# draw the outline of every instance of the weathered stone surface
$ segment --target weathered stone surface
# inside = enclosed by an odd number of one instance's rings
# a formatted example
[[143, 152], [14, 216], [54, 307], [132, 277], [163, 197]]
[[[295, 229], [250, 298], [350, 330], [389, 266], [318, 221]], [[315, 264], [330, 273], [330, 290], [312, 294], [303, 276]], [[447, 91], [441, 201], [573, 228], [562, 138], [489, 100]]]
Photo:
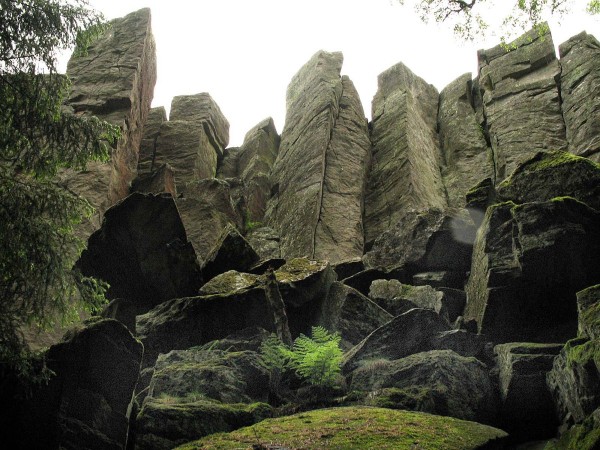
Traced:
[[484, 354], [486, 344], [484, 335], [475, 334], [461, 329], [457, 330], [441, 331], [431, 338], [431, 345], [434, 350], [450, 350], [462, 356], [469, 357], [476, 357], [479, 359], [484, 360], [486, 355]]
[[558, 419], [551, 393], [546, 383], [546, 375], [552, 368], [554, 360], [562, 348], [562, 344], [509, 343], [495, 346], [494, 350], [498, 359], [500, 392], [501, 396], [501, 418], [500, 427], [508, 432], [516, 439], [526, 439], [531, 440], [547, 438], [555, 436]]
[[496, 417], [497, 395], [490, 380], [485, 366], [475, 358], [466, 358], [448, 350], [434, 350], [411, 355], [394, 361], [381, 360], [375, 363], [365, 365], [352, 372], [351, 390], [368, 390], [372, 401], [378, 406], [421, 411], [475, 421], [482, 423], [491, 423]]
[[224, 230], [208, 255], [206, 256], [202, 270], [203, 279], [207, 281], [213, 278], [217, 275], [230, 270], [234, 270], [242, 272], [248, 272], [259, 260], [259, 256], [245, 239], [239, 233], [233, 226], [228, 225]]
[[472, 186], [476, 185], [480, 180], [493, 176], [492, 153], [486, 141], [485, 131], [482, 125], [478, 120], [473, 104], [474, 100], [472, 97], [473, 85], [470, 73], [466, 73], [455, 80], [441, 91], [439, 102], [438, 122], [443, 164], [442, 169], [442, 175], [450, 207], [463, 208], [466, 204], [465, 196]]
[[199, 293], [203, 295], [218, 294], [225, 294], [247, 289], [253, 287], [263, 284], [262, 283], [257, 275], [246, 273], [241, 273], [234, 270], [230, 270], [214, 277], [202, 286]]
[[274, 195], [271, 199], [266, 216], [268, 224], [277, 230], [281, 237], [281, 250], [284, 257], [306, 256], [310, 258], [326, 258], [332, 262], [340, 262], [363, 254], [363, 231], [362, 222], [363, 190], [370, 149], [366, 119], [357, 93], [351, 81], [346, 77], [340, 77], [343, 54], [320, 51], [309, 60], [294, 77], [288, 87], [286, 121], [281, 139], [280, 150], [271, 175]]
[[280, 258], [281, 254], [280, 249], [280, 238], [276, 231], [269, 227], [257, 227], [248, 232], [245, 237], [260, 257], [262, 259]]
[[381, 279], [388, 280], [396, 279], [407, 284], [411, 278], [409, 274], [407, 274], [405, 269], [397, 269], [387, 272], [383, 270], [375, 269], [365, 269], [348, 277], [348, 278], [343, 279], [344, 284], [354, 288], [366, 296], [368, 296], [373, 281]]
[[274, 331], [273, 319], [263, 288], [250, 288], [222, 294], [176, 299], [163, 303], [147, 313], [137, 317], [137, 332], [144, 345], [144, 368], [152, 365], [160, 353], [166, 353], [172, 350], [186, 349], [228, 336], [232, 333], [254, 326], [260, 327], [270, 331]]
[[73, 56], [68, 64], [67, 73], [72, 82], [70, 95], [66, 103], [76, 114], [93, 115], [121, 127], [123, 134], [112, 153], [110, 163], [89, 163], [87, 171], [76, 173], [68, 172], [62, 175], [67, 187], [85, 197], [99, 212], [88, 228], [89, 233], [99, 227], [102, 215], [108, 207], [129, 194], [129, 186], [136, 174], [139, 148], [144, 126], [151, 104], [156, 77], [156, 66], [155, 45], [151, 30], [151, 18], [150, 9], [146, 8], [112, 21], [110, 29], [90, 46], [86, 56]]
[[578, 329], [579, 336], [586, 337], [586, 336], [592, 339], [600, 339], [600, 285], [595, 285], [577, 293]]
[[[21, 414], [20, 425], [22, 429], [16, 433], [14, 442], [18, 442], [21, 448], [54, 448], [124, 449], [127, 439], [129, 420], [129, 408], [138, 377], [143, 347], [120, 322], [110, 319], [97, 321], [71, 331], [62, 342], [51, 347], [47, 353], [48, 366], [56, 375], [52, 377], [47, 385], [41, 385], [30, 399], [21, 404], [22, 410], [12, 412]], [[4, 436], [8, 443], [12, 440]]]
[[125, 325], [130, 332], [135, 336], [136, 334], [136, 315], [139, 314], [138, 307], [135, 301], [128, 299], [120, 298], [116, 298], [109, 303], [102, 311], [100, 315], [105, 318], [115, 319]]
[[467, 287], [467, 304], [464, 318], [477, 321], [480, 332], [496, 343], [516, 341], [527, 342], [563, 342], [576, 335], [577, 325], [575, 293], [580, 290], [600, 281], [600, 267], [597, 263], [600, 253], [600, 217], [598, 212], [575, 200], [566, 197], [544, 202], [527, 203], [517, 206], [511, 202], [498, 204], [489, 208], [476, 240], [470, 277]]
[[434, 311], [415, 308], [397, 317], [374, 331], [344, 356], [343, 371], [349, 373], [370, 360], [381, 359], [393, 360], [402, 358], [415, 353], [431, 350], [431, 338], [439, 332], [446, 331], [450, 328]]
[[598, 162], [600, 149], [600, 42], [593, 36], [583, 32], [568, 40], [559, 46], [561, 73], [561, 88], [562, 110], [566, 126], [566, 133], [569, 144], [569, 151], [575, 154], [592, 158]]
[[86, 275], [97, 277], [109, 283], [108, 298], [126, 298], [136, 302], [139, 312], [145, 312], [163, 301], [184, 296], [195, 295], [201, 284], [201, 274], [192, 245], [188, 241], [173, 198], [169, 194], [158, 195], [135, 193], [106, 211], [102, 228], [93, 234], [88, 241], [88, 247], [82, 254], [76, 266]]
[[522, 203], [536, 201], [546, 201], [556, 197], [570, 196], [600, 211], [600, 164], [595, 163], [586, 158], [579, 157], [565, 152], [555, 151], [553, 152], [540, 152], [517, 167], [511, 175], [497, 187], [497, 198], [501, 201], [512, 201], [516, 203]]
[[449, 271], [466, 272], [470, 267], [472, 247], [475, 235], [475, 229], [465, 210], [447, 210], [431, 209], [427, 211], [405, 211], [402, 217], [385, 231], [381, 233], [374, 243], [371, 250], [362, 258], [366, 267], [390, 270], [399, 267], [406, 267], [412, 274], [427, 271]]
[[171, 194], [174, 198], [177, 197], [177, 192], [176, 188], [173, 168], [166, 163], [158, 168], [155, 172], [137, 177], [132, 183], [131, 192], [152, 193], [163, 193], [165, 192]]
[[425, 210], [431, 208], [443, 208], [448, 206], [440, 171], [441, 159], [437, 130], [438, 93], [436, 89], [415, 75], [404, 64], [399, 63], [378, 76], [378, 90], [373, 100], [372, 107], [373, 120], [371, 125], [372, 161], [365, 196], [365, 217], [364, 221], [365, 241], [367, 249], [384, 232], [398, 223], [410, 209]]
[[261, 364], [260, 357], [255, 351], [228, 351], [212, 349], [208, 350], [194, 348], [187, 350], [174, 350], [166, 354], [159, 355], [155, 365], [152, 379], [149, 387], [148, 396], [155, 398], [167, 396], [178, 398], [194, 396], [198, 399], [211, 399], [226, 403], [250, 403], [254, 401], [267, 401], [269, 392], [269, 375], [267, 369]]
[[435, 290], [430, 286], [413, 286], [401, 283], [397, 280], [375, 280], [371, 285], [369, 293], [369, 297], [376, 303], [394, 316], [402, 314], [413, 308], [421, 308], [430, 309], [438, 312], [441, 308], [441, 300], [444, 295], [440, 292]]
[[141, 175], [152, 173], [157, 169], [157, 165], [154, 163], [156, 144], [162, 123], [167, 121], [166, 111], [164, 107], [160, 105], [160, 107], [151, 108], [149, 112], [144, 126], [139, 153], [137, 170], [138, 176]]
[[337, 274], [338, 280], [343, 280], [364, 270], [364, 265], [361, 258], [356, 258], [335, 264], [333, 266], [334, 270]]
[[348, 350], [366, 338], [372, 331], [390, 321], [393, 316], [354, 289], [336, 281], [331, 287], [327, 296], [322, 305], [321, 313], [317, 323], [332, 332], [338, 332], [342, 338], [341, 345], [344, 350]]
[[552, 369], [547, 376], [547, 382], [557, 406], [560, 421], [565, 424], [582, 423], [600, 404], [600, 339], [589, 340], [585, 338], [570, 340], [564, 347], [554, 362]]
[[238, 160], [240, 153], [240, 147], [229, 147], [224, 149], [223, 153], [223, 157], [219, 163], [217, 171], [217, 178], [226, 180], [239, 177], [238, 168]]
[[584, 422], [575, 425], [561, 435], [560, 438], [548, 445], [549, 449], [566, 449], [589, 450], [593, 450], [600, 447], [600, 408], [597, 408]]
[[232, 204], [229, 184], [225, 181], [214, 179], [206, 179], [186, 184], [182, 189], [183, 193], [176, 200], [177, 206], [189, 240], [192, 244], [200, 261], [203, 262], [218, 240], [224, 229], [230, 224], [234, 225], [237, 229], [242, 229], [243, 224], [240, 216]]
[[522, 159], [531, 157], [540, 150], [567, 150], [565, 125], [560, 107], [561, 102], [558, 84], [560, 77], [560, 66], [556, 58], [553, 41], [549, 31], [542, 35], [535, 28], [508, 45], [514, 48], [507, 52], [505, 47], [501, 45], [478, 52], [480, 88], [483, 94], [483, 104], [494, 157], [495, 179], [496, 183], [500, 182], [514, 170]]
[[184, 95], [174, 97], [171, 104], [169, 119], [173, 121], [183, 121], [201, 125], [215, 150], [222, 155], [222, 152], [229, 142], [229, 124], [217, 104], [208, 93], [200, 93], [193, 95]]

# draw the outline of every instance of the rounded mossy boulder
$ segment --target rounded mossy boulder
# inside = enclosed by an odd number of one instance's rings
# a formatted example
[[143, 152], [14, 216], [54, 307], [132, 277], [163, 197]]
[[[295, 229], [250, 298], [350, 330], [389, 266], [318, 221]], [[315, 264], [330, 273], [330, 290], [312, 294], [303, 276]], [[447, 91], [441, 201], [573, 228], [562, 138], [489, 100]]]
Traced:
[[316, 410], [264, 421], [230, 433], [219, 433], [179, 447], [180, 450], [204, 449], [225, 449], [282, 448], [356, 449], [375, 448], [404, 449], [419, 448], [452, 450], [457, 449], [494, 448], [493, 444], [498, 444], [498, 448], [502, 448], [502, 443], [508, 435], [502, 430], [473, 422], [421, 413], [380, 408], [358, 407], [345, 407]]

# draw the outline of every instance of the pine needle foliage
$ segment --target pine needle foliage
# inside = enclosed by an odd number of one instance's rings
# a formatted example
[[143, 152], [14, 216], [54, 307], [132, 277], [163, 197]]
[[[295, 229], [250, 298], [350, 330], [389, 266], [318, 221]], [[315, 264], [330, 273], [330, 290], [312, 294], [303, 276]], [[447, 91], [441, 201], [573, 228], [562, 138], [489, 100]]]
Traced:
[[74, 227], [94, 212], [87, 201], [57, 183], [55, 176], [62, 168], [83, 170], [89, 161], [107, 161], [111, 146], [121, 134], [119, 129], [95, 117], [77, 115], [65, 105], [71, 83], [66, 76], [57, 73], [57, 56], [66, 49], [77, 47], [81, 54], [105, 26], [102, 16], [93, 11], [85, 0], [0, 0], [0, 374], [6, 371], [26, 378], [32, 376], [31, 352], [27, 348], [21, 331], [23, 327], [33, 325], [43, 328], [74, 318], [77, 310], [95, 311], [104, 301], [105, 285], [71, 270], [84, 244], [74, 236]]

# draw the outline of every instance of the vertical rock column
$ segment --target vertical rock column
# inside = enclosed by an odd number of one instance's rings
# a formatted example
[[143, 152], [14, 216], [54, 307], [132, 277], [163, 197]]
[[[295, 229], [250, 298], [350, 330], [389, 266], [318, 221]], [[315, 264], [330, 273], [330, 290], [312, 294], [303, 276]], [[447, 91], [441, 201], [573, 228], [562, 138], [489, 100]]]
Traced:
[[282, 133], [280, 150], [272, 172], [273, 196], [269, 203], [266, 216], [268, 223], [280, 233], [282, 257], [304, 256], [338, 262], [362, 256], [363, 250], [363, 238], [362, 215], [363, 193], [370, 148], [367, 125], [358, 95], [351, 81], [346, 77], [340, 77], [343, 56], [340, 52], [332, 53], [320, 51], [311, 58], [294, 77], [288, 87], [286, 123]]
[[559, 46], [560, 62], [562, 68], [561, 79], [562, 110], [566, 126], [566, 132], [569, 145], [569, 151], [575, 154], [588, 157], [595, 161], [600, 163], [600, 44], [596, 38], [584, 32], [571, 38]]
[[383, 232], [398, 222], [410, 209], [423, 210], [430, 208], [443, 208], [448, 205], [440, 171], [441, 157], [437, 127], [438, 93], [436, 89], [414, 74], [400, 62], [378, 76], [378, 90], [372, 102], [372, 114], [373, 118], [371, 131], [372, 157], [371, 169], [368, 180], [365, 202], [365, 241], [368, 247]]
[[130, 182], [135, 178], [138, 161], [138, 155], [143, 129], [153, 96], [153, 91], [156, 80], [156, 67], [155, 44], [151, 29], [151, 18], [150, 9], [146, 8], [112, 21], [109, 30], [89, 47], [87, 56], [72, 56], [68, 64], [67, 73], [72, 82], [72, 91], [66, 103], [77, 115], [93, 115], [121, 127], [123, 135], [112, 152], [110, 163], [91, 163], [85, 172], [63, 174], [65, 185], [85, 198], [97, 209], [97, 217], [90, 226], [94, 229], [99, 227], [103, 212], [112, 204], [128, 195]]
[[137, 171], [139, 176], [148, 175], [155, 171], [157, 168], [154, 162], [155, 157], [156, 145], [162, 123], [167, 120], [166, 111], [163, 106], [150, 109], [144, 128], [140, 146]]
[[567, 150], [565, 126], [561, 110], [558, 82], [560, 78], [560, 67], [556, 58], [552, 38], [549, 31], [541, 36], [537, 30], [532, 30], [506, 46], [499, 45], [491, 49], [478, 51], [480, 88], [483, 95], [483, 104], [492, 147], [494, 154], [495, 180], [498, 184], [515, 169], [520, 162], [531, 157], [540, 150]]

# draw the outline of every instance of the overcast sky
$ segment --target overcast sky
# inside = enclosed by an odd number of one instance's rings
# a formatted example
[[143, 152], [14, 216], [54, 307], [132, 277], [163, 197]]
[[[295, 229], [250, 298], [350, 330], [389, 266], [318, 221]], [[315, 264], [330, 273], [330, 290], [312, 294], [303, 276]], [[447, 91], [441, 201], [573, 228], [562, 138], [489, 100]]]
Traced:
[[[494, 36], [472, 43], [466, 43], [455, 37], [448, 27], [422, 23], [409, 7], [403, 7], [393, 0], [91, 0], [90, 4], [110, 19], [123, 16], [142, 7], [150, 7], [152, 11], [152, 27], [157, 47], [158, 80], [155, 89], [153, 106], [165, 106], [168, 111], [172, 96], [209, 92], [230, 122], [230, 146], [241, 145], [245, 133], [264, 118], [272, 116], [280, 133], [284, 124], [286, 87], [294, 74], [317, 50], [342, 51], [344, 55], [342, 74], [348, 75], [354, 83], [361, 97], [366, 117], [370, 118], [370, 105], [377, 86], [377, 75], [398, 62], [403, 62], [415, 73], [440, 90], [464, 72], [476, 72], [476, 50], [495, 46], [500, 40]], [[600, 21], [585, 14], [576, 14], [562, 20], [561, 25], [551, 23], [555, 45], [584, 30], [600, 38]]]

